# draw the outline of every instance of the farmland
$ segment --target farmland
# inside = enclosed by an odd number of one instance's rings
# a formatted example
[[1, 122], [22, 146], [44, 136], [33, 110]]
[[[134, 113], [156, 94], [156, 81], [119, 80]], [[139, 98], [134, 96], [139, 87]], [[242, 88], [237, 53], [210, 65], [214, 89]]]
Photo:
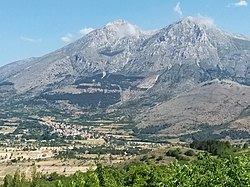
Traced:
[[75, 114], [68, 118], [61, 115], [39, 115], [32, 115], [28, 117], [12, 116], [3, 115], [0, 126], [0, 167], [2, 168], [0, 174], [0, 181], [7, 174], [14, 174], [18, 168], [28, 176], [30, 176], [34, 167], [36, 167], [38, 172], [48, 174], [56, 172], [68, 176], [79, 170], [84, 171], [91, 169], [95, 169], [98, 160], [110, 165], [121, 163], [128, 160], [132, 160], [141, 155], [157, 149], [167, 144], [142, 141], [134, 135], [133, 126], [130, 121], [122, 120], [117, 117], [107, 119], [98, 117], [86, 117], [86, 114]]

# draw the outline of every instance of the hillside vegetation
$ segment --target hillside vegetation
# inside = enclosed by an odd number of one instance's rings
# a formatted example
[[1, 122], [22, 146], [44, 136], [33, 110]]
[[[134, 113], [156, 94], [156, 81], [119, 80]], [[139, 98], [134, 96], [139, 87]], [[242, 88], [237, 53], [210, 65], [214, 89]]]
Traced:
[[[85, 173], [79, 171], [70, 176], [64, 176], [54, 173], [47, 175], [38, 174], [35, 169], [30, 180], [26, 179], [25, 175], [18, 171], [16, 172], [14, 176], [7, 175], [4, 179], [3, 187], [34, 187], [32, 186], [41, 187], [167, 187], [180, 186], [178, 187], [188, 186], [192, 187], [213, 186], [250, 186], [250, 167], [249, 156], [243, 154], [236, 156], [228, 152], [220, 156], [210, 156], [208, 152], [200, 152], [196, 155], [196, 159], [191, 161], [184, 160], [172, 162], [170, 165], [156, 164], [149, 161], [136, 161], [117, 166], [105, 166], [99, 163], [98, 162], [96, 170], [90, 170]], [[213, 145], [215, 147], [223, 149], [227, 146], [229, 150], [232, 145], [218, 142], [203, 142], [205, 147], [208, 145]], [[246, 152], [248, 149], [246, 145], [242, 148], [237, 149]]]

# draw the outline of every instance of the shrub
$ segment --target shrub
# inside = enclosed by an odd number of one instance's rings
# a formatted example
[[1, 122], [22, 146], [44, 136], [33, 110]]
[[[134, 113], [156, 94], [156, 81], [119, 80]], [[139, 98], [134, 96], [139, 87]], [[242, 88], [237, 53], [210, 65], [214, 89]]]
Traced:
[[167, 156], [176, 157], [180, 154], [181, 154], [181, 152], [179, 148], [175, 149], [177, 150], [168, 150], [166, 153]]
[[180, 161], [189, 161], [190, 159], [186, 157], [181, 155], [177, 155], [175, 158]]
[[140, 160], [141, 161], [148, 161], [149, 160], [148, 155], [144, 155]]
[[243, 149], [248, 149], [248, 144], [246, 142], [243, 146]]
[[163, 160], [163, 156], [159, 156], [156, 160], [156, 161], [160, 161]]
[[194, 156], [195, 154], [196, 153], [192, 150], [189, 150], [184, 153], [186, 156]]

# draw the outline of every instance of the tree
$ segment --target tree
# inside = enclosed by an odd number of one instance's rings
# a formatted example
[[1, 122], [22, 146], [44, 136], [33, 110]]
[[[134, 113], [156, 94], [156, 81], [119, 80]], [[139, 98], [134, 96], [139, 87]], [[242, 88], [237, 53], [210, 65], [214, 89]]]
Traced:
[[105, 167], [101, 164], [99, 163], [98, 162], [96, 172], [98, 176], [99, 181], [99, 185], [102, 187], [118, 187], [117, 181], [114, 177], [114, 173], [115, 173], [113, 168]]
[[63, 187], [63, 184], [61, 180], [58, 180], [56, 184], [56, 187]]
[[95, 172], [92, 172], [88, 174], [86, 178], [86, 180], [85, 187], [100, 187], [100, 183], [97, 175]]
[[26, 176], [24, 172], [22, 172], [21, 175], [21, 184], [22, 184], [26, 183]]
[[248, 149], [248, 143], [246, 143], [243, 145], [243, 149]]
[[71, 182], [72, 187], [80, 187], [85, 186], [85, 182], [84, 175], [82, 172], [78, 171], [73, 175], [73, 180]]
[[12, 183], [12, 187], [21, 187], [21, 176], [19, 168], [18, 171], [17, 169], [14, 175]]
[[3, 187], [12, 187], [12, 176], [8, 174], [8, 176], [7, 174], [4, 178], [4, 182]]
[[36, 167], [34, 166], [32, 171], [31, 178], [32, 179], [31, 182], [31, 187], [36, 187], [38, 185], [38, 181], [40, 178], [40, 173], [37, 173]]

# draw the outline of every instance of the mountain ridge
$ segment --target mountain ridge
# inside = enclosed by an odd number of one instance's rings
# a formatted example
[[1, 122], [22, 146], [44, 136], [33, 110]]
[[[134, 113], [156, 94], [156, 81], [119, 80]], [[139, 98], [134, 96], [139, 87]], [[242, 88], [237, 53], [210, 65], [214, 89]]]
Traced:
[[[178, 100], [183, 93], [187, 94], [182, 102], [192, 108], [197, 107], [206, 111], [197, 122], [213, 123], [205, 118], [211, 113], [218, 113], [216, 124], [230, 123], [230, 120], [224, 120], [222, 116], [230, 110], [229, 115], [234, 116], [231, 121], [236, 119], [250, 104], [249, 100], [238, 108], [234, 115], [232, 108], [239, 105], [239, 101], [249, 95], [250, 75], [250, 40], [246, 37], [225, 32], [218, 28], [211, 22], [207, 22], [202, 18], [187, 17], [154, 32], [144, 31], [138, 27], [123, 20], [113, 21], [101, 28], [93, 31], [73, 43], [44, 56], [18, 62], [1, 67], [0, 72], [0, 91], [4, 93], [6, 102], [10, 96], [17, 97], [21, 96], [27, 99], [43, 101], [57, 107], [57, 103], [62, 102], [85, 109], [97, 108], [118, 110], [127, 115], [129, 111], [137, 126], [141, 128], [152, 125], [171, 123], [173, 127], [178, 126], [187, 129], [194, 124], [190, 122], [186, 123], [189, 119], [196, 118], [199, 111], [191, 110], [191, 114], [186, 116], [190, 111], [181, 109], [181, 105]], [[226, 99], [224, 105], [225, 109], [220, 114], [220, 107], [216, 106], [217, 99], [221, 97], [219, 93], [226, 93], [233, 103]], [[211, 105], [204, 97], [208, 97], [206, 90], [211, 88], [216, 87], [215, 92], [209, 92], [216, 102]], [[197, 101], [190, 95], [197, 89], [203, 94], [197, 94]], [[181, 115], [179, 111], [183, 111], [182, 123], [178, 122], [174, 119]], [[233, 81], [232, 87], [227, 88], [227, 81]], [[171, 116], [171, 106], [178, 108]], [[203, 98], [203, 106], [196, 102]], [[246, 90], [243, 95], [236, 90]], [[159, 110], [170, 112], [158, 114]], [[203, 107], [210, 106], [210, 111]], [[207, 87], [201, 86], [204, 84], [211, 85]], [[174, 128], [173, 132], [181, 133]]]

